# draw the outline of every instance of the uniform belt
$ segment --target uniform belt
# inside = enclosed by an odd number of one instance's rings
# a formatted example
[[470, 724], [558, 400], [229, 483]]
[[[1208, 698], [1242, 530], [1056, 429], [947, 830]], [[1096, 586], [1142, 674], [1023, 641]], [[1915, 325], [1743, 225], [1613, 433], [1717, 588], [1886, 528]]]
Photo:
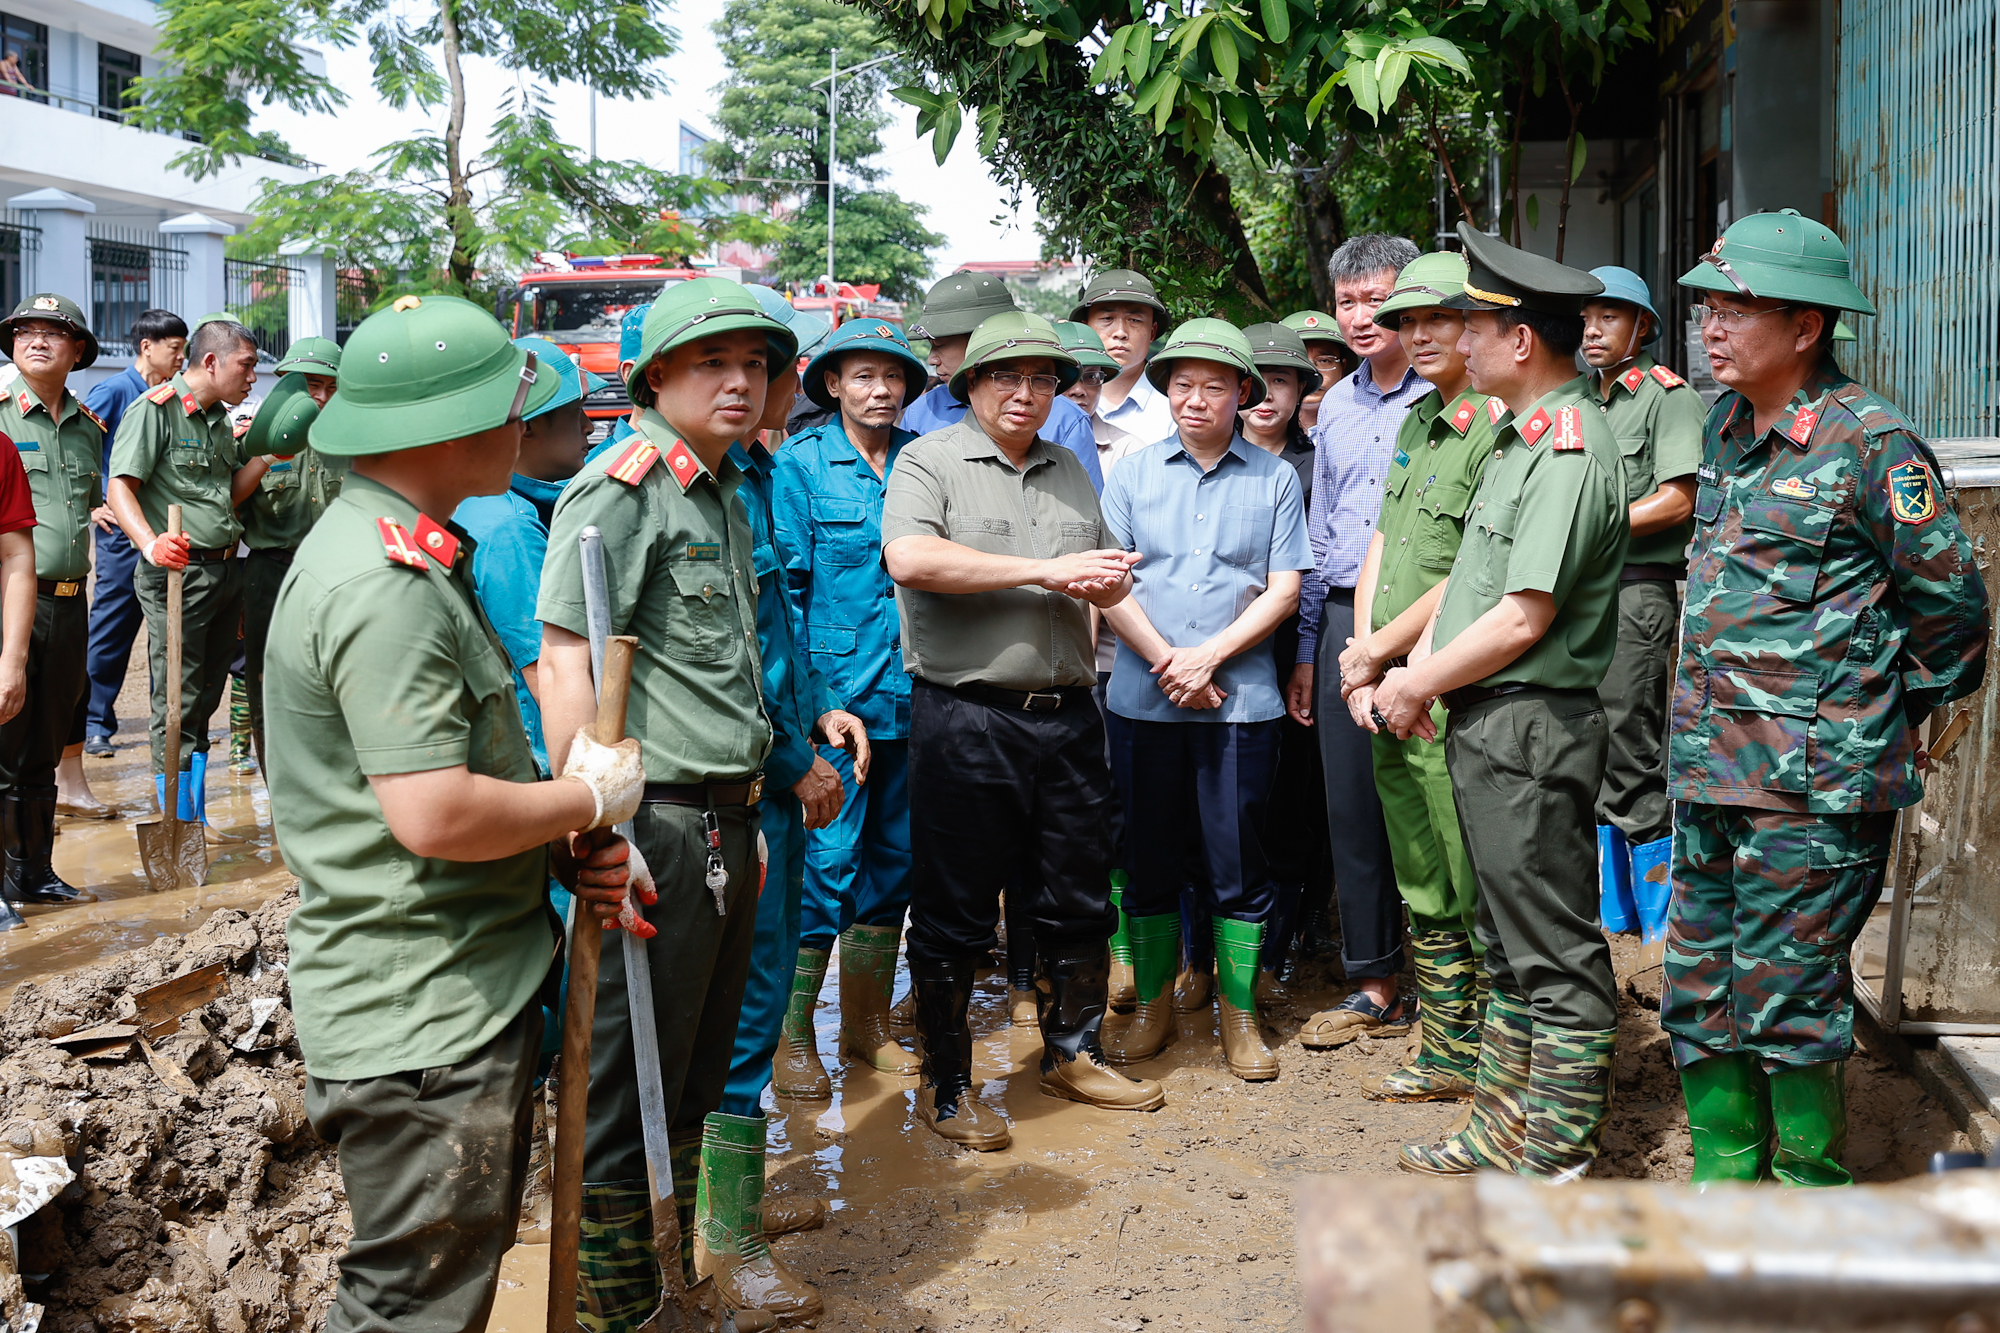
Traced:
[[756, 805], [764, 793], [764, 775], [760, 772], [746, 779], [688, 784], [645, 783], [643, 797], [645, 803], [690, 806], [700, 808], [746, 806]]
[[1090, 700], [1093, 693], [1089, 686], [1052, 687], [1046, 690], [1021, 691], [974, 682], [959, 685], [939, 687], [969, 700], [1011, 711], [1023, 711], [1033, 713], [1051, 713], [1059, 710], [1067, 703]]
[[63, 598], [78, 596], [83, 592], [84, 582], [81, 578], [66, 580], [37, 579], [38, 593]]
[[189, 563], [217, 563], [228, 559], [234, 554], [235, 546], [220, 548], [191, 548], [188, 554]]
[[1458, 712], [1495, 698], [1531, 691], [1542, 694], [1559, 695], [1598, 695], [1596, 690], [1587, 690], [1549, 687], [1526, 683], [1510, 683], [1493, 687], [1469, 686], [1446, 692], [1442, 697], [1449, 711]]
[[287, 566], [292, 563], [296, 554], [295, 548], [250, 548], [248, 553], [250, 557], [270, 560]]
[[1620, 576], [1620, 582], [1654, 581], [1678, 581], [1686, 577], [1685, 566], [1662, 563], [1628, 563], [1623, 566]]

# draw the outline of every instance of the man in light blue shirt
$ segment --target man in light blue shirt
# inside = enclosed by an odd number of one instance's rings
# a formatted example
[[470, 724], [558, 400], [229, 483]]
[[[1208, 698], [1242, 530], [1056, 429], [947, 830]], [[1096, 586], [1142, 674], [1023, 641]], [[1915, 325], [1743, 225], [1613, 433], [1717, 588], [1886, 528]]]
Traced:
[[1259, 1034], [1254, 995], [1263, 934], [1275, 892], [1262, 844], [1263, 821], [1276, 769], [1283, 701], [1269, 638], [1296, 607], [1302, 574], [1312, 563], [1296, 469], [1236, 434], [1237, 412], [1263, 399], [1267, 389], [1245, 335], [1224, 321], [1198, 318], [1176, 329], [1146, 372], [1174, 409], [1177, 434], [1122, 460], [1103, 495], [1105, 524], [1125, 550], [1140, 552], [1132, 597], [1103, 613], [1118, 633], [1119, 648], [1108, 691], [1112, 767], [1127, 814], [1132, 878], [1125, 892], [1138, 1009], [1130, 1026], [1104, 1043], [1113, 1063], [1149, 1060], [1176, 1035], [1172, 981], [1180, 960], [1180, 892], [1196, 882], [1214, 928], [1224, 1055], [1231, 1072], [1249, 1081], [1276, 1078], [1279, 1065]]

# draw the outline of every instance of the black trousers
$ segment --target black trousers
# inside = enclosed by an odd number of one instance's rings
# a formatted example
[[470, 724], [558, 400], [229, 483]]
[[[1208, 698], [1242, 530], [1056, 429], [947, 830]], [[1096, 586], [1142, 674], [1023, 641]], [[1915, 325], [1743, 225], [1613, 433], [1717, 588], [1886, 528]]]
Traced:
[[0, 796], [31, 797], [53, 795], [56, 768], [74, 725], [78, 700], [86, 685], [85, 667], [89, 619], [84, 596], [38, 595], [26, 666], [26, 690], [23, 705], [13, 717], [0, 726]]
[[1342, 966], [1349, 981], [1394, 976], [1402, 967], [1403, 916], [1374, 771], [1371, 733], [1355, 724], [1340, 693], [1339, 655], [1355, 632], [1352, 589], [1332, 589], [1324, 602], [1315, 675], [1314, 719], [1323, 763], [1329, 843], [1342, 931]]
[[1055, 712], [1035, 714], [981, 703], [918, 678], [912, 684], [909, 775], [913, 869], [908, 954], [912, 962], [961, 963], [977, 961], [995, 946], [1001, 891], [1020, 892], [1042, 953], [1101, 947], [1115, 929], [1116, 917], [1108, 899], [1113, 843], [1109, 812], [1113, 800], [1102, 717], [1092, 700], [1079, 689]]

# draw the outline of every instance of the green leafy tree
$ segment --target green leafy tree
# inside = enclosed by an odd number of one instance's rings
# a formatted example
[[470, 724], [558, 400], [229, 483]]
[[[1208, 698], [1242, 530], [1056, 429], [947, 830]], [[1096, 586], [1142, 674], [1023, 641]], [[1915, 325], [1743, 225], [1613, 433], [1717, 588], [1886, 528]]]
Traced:
[[[928, 252], [943, 244], [946, 238], [921, 226], [921, 212], [896, 196], [882, 191], [844, 191], [837, 196], [835, 224], [836, 260], [841, 281], [881, 284], [884, 297], [907, 302], [920, 298], [926, 286], [931, 267]], [[826, 209], [824, 195], [814, 197], [788, 219], [777, 246], [777, 274], [786, 280], [805, 281], [824, 273]]]

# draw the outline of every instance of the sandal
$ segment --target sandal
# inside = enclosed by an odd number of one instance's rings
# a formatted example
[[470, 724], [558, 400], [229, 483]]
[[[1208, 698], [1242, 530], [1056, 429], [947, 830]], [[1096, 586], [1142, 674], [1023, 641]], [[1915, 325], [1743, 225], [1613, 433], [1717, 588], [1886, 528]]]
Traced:
[[1415, 1018], [1418, 1005], [1415, 997], [1399, 994], [1393, 1007], [1386, 1009], [1357, 988], [1333, 1009], [1315, 1014], [1301, 1029], [1298, 1035], [1301, 1044], [1311, 1049], [1330, 1049], [1344, 1045], [1363, 1035], [1379, 1038], [1406, 1034]]

